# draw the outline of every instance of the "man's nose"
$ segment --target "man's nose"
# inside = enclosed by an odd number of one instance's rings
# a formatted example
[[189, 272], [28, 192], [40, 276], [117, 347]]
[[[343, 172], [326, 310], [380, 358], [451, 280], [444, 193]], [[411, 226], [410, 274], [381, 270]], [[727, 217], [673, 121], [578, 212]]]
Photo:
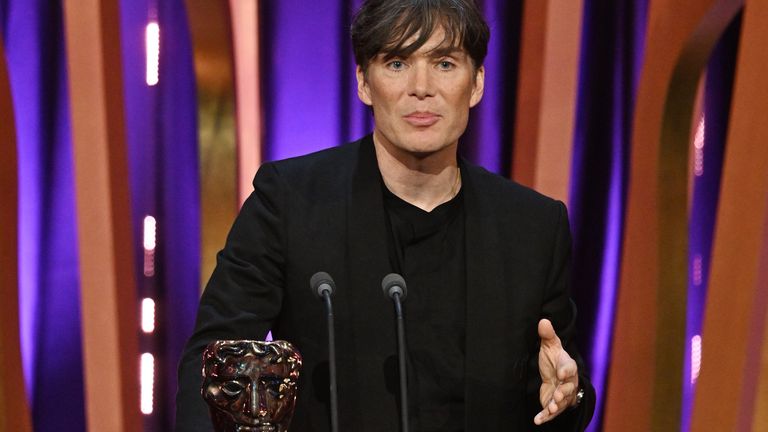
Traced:
[[410, 77], [410, 95], [417, 97], [419, 100], [434, 95], [434, 88], [433, 78], [431, 75], [431, 71], [428, 64], [418, 63], [412, 67]]

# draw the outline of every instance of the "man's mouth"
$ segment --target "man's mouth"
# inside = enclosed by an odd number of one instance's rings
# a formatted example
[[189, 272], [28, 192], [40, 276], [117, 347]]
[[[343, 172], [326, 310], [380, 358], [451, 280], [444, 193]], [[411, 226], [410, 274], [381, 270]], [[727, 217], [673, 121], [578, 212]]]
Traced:
[[432, 125], [438, 122], [442, 117], [436, 113], [416, 111], [403, 116], [403, 119], [408, 123], [414, 126], [423, 127], [427, 127]]

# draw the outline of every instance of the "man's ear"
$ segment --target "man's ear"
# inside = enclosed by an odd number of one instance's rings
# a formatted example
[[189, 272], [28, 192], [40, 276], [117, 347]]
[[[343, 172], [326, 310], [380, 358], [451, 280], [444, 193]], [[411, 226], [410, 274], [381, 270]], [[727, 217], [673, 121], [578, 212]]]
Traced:
[[471, 96], [470, 101], [470, 108], [476, 106], [481, 100], [483, 96], [484, 90], [484, 79], [485, 71], [484, 66], [480, 66], [475, 73], [474, 85]]
[[368, 85], [366, 80], [365, 73], [360, 65], [357, 65], [356, 70], [357, 83], [358, 91], [358, 96], [361, 101], [368, 106], [372, 106], [372, 102], [370, 94], [370, 89]]

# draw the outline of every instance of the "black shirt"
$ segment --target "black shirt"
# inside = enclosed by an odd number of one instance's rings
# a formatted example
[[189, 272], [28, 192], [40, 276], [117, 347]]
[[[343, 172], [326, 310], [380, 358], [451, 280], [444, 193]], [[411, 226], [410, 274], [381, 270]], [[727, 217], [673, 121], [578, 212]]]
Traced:
[[393, 194], [384, 187], [384, 205], [388, 218], [388, 248], [390, 263], [393, 269], [404, 277], [408, 290], [403, 306], [408, 354], [408, 392], [411, 429], [417, 432], [446, 431], [464, 431], [464, 383], [466, 300], [464, 205], [461, 191], [451, 200], [428, 212], [410, 204]]

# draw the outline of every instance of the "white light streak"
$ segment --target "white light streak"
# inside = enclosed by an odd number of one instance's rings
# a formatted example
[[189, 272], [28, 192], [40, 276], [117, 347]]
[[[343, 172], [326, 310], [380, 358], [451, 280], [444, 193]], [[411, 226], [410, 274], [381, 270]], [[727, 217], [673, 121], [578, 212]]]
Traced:
[[146, 415], [152, 414], [153, 410], [154, 370], [154, 358], [152, 354], [148, 353], [144, 353], [141, 355], [140, 366], [140, 408], [142, 413]]
[[142, 331], [145, 333], [152, 333], [155, 328], [155, 303], [153, 299], [149, 298], [145, 298], [142, 300], [141, 325]]
[[158, 84], [159, 80], [159, 66], [160, 44], [160, 30], [157, 22], [150, 22], [146, 27], [146, 82], [148, 86], [153, 86]]
[[144, 275], [148, 277], [154, 276], [155, 272], [155, 264], [154, 260], [156, 244], [156, 238], [157, 224], [156, 219], [152, 216], [149, 215], [144, 218], [143, 231], [144, 262], [143, 265]]
[[702, 267], [703, 263], [701, 254], [695, 254], [693, 262], [693, 273], [692, 277], [694, 285], [698, 287], [702, 284], [703, 278], [703, 271]]
[[706, 125], [705, 122], [705, 117], [703, 114], [700, 121], [699, 121], [694, 139], [694, 170], [695, 176], [699, 176], [703, 175], [704, 169], [704, 156], [705, 134]]
[[694, 335], [691, 340], [691, 385], [695, 385], [700, 373], [702, 354], [702, 339], [700, 335]]
[[149, 215], [144, 218], [143, 234], [143, 245], [145, 250], [154, 250], [156, 247], [156, 219], [152, 216]]

